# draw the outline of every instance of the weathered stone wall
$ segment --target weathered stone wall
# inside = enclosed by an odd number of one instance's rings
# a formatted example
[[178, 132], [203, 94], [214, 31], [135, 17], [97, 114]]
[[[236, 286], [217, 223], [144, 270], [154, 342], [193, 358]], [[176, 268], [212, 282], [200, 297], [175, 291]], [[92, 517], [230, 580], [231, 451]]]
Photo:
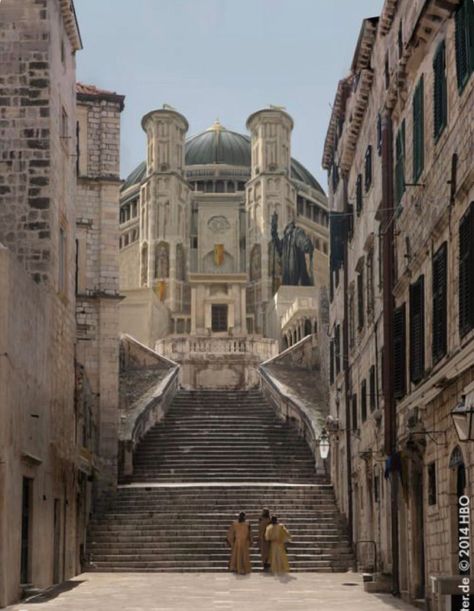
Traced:
[[76, 216], [78, 256], [76, 314], [77, 326], [77, 360], [82, 364], [95, 398], [94, 421], [96, 429], [100, 431], [98, 453], [98, 490], [115, 486], [117, 479], [118, 425], [119, 413], [119, 330], [118, 326], [119, 278], [118, 262], [119, 222], [119, 187], [120, 113], [123, 107], [123, 97], [88, 86], [78, 84], [77, 88], [79, 128], [79, 169]]

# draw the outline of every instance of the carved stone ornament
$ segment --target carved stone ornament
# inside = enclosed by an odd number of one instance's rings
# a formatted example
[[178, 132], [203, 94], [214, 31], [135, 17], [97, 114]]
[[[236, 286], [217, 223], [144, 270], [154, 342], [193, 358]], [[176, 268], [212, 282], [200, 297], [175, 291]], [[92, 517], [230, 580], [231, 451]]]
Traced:
[[210, 231], [216, 234], [220, 234], [224, 233], [229, 230], [230, 226], [228, 219], [224, 216], [214, 216], [209, 219], [208, 224]]

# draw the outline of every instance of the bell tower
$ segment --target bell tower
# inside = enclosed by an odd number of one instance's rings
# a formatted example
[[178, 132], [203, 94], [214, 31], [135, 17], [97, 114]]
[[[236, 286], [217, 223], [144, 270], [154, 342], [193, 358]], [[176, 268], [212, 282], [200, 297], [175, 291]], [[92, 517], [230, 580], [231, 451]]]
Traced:
[[142, 182], [140, 196], [140, 286], [153, 289], [161, 301], [165, 303], [172, 312], [180, 312], [186, 309], [185, 283], [186, 279], [187, 212], [189, 208], [189, 188], [184, 176], [185, 158], [185, 139], [188, 128], [188, 123], [185, 117], [170, 107], [164, 105], [162, 109], [149, 112], [142, 118], [142, 127], [147, 136], [147, 164], [146, 177]]
[[271, 107], [253, 113], [248, 119], [246, 124], [251, 134], [251, 177], [246, 186], [246, 201], [248, 253], [249, 286], [247, 290], [248, 313], [254, 320], [254, 332], [262, 333], [265, 328], [265, 317], [266, 303], [272, 298], [275, 287], [276, 262], [272, 252], [271, 231], [271, 221], [274, 213], [278, 214], [278, 229], [280, 233], [288, 222], [296, 218], [296, 190], [291, 181], [291, 134], [293, 127], [293, 119], [280, 107]]

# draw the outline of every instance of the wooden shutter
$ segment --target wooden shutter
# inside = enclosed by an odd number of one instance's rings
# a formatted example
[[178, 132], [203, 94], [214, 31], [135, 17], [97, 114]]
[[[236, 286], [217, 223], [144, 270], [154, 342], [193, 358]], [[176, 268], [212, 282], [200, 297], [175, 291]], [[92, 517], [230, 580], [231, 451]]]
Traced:
[[462, 91], [474, 68], [474, 10], [472, 0], [464, 0], [460, 5], [455, 16], [455, 36], [456, 56], [457, 78], [459, 92]]
[[447, 245], [445, 242], [438, 250], [433, 257], [432, 270], [432, 323], [433, 327], [432, 332], [432, 351], [433, 363], [437, 362], [446, 354], [447, 346]]
[[394, 387], [394, 394], [395, 398], [400, 398], [404, 396], [406, 391], [406, 324], [405, 303], [394, 311], [393, 320], [393, 344], [394, 348], [393, 363]]
[[340, 325], [337, 325], [335, 329], [335, 369], [336, 375], [340, 372], [341, 368], [340, 363], [341, 365], [341, 342]]
[[352, 400], [352, 429], [355, 430], [358, 428], [358, 412], [357, 399], [357, 395], [353, 393]]
[[382, 151], [382, 116], [380, 112], [377, 115], [376, 132], [377, 152], [379, 156], [381, 155]]
[[422, 173], [424, 165], [424, 92], [423, 75], [419, 81], [414, 93], [413, 104], [413, 182], [417, 182]]
[[367, 395], [366, 380], [363, 380], [361, 386], [361, 422], [365, 422], [367, 418]]
[[395, 190], [396, 204], [399, 205], [405, 190], [405, 122], [404, 119], [397, 133], [396, 140], [396, 153], [395, 160], [396, 158], [395, 177]]
[[351, 240], [353, 235], [354, 219], [354, 212], [353, 205], [348, 203], [347, 208], [347, 236], [348, 240]]
[[365, 159], [365, 191], [367, 192], [370, 188], [372, 181], [372, 146], [368, 145], [366, 152]]
[[358, 314], [358, 330], [361, 330], [364, 326], [364, 320], [365, 316], [364, 307], [364, 282], [363, 269], [357, 274], [357, 292]]
[[473, 242], [474, 238], [474, 202], [471, 202], [468, 210], [460, 222], [459, 231], [459, 328], [461, 337], [467, 334], [474, 326], [474, 246]]
[[420, 381], [424, 375], [424, 276], [421, 276], [410, 288], [410, 371], [411, 381], [415, 383]]
[[335, 380], [334, 371], [334, 364], [335, 366], [334, 359], [334, 340], [331, 340], [330, 343], [330, 382], [331, 386], [333, 384]]
[[369, 378], [369, 403], [371, 412], [375, 410], [376, 406], [376, 392], [377, 394], [376, 385], [375, 366], [372, 365], [370, 369]]
[[447, 87], [445, 69], [445, 42], [443, 41], [439, 46], [437, 50], [433, 61], [434, 81], [434, 137], [437, 139], [446, 125], [447, 121]]
[[363, 206], [362, 180], [362, 176], [360, 173], [357, 177], [356, 186], [356, 208], [357, 216], [359, 216]]

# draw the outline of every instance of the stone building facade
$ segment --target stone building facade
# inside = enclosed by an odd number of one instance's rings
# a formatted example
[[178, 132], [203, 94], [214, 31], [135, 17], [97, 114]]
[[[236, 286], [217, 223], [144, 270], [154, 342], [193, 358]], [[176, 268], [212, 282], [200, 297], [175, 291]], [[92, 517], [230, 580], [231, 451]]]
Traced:
[[[102, 130], [91, 121], [88, 137], [92, 163], [77, 189], [77, 125], [75, 55], [82, 45], [73, 3], [69, 0], [2, 0], [0, 8], [0, 272], [0, 607], [14, 602], [28, 586], [43, 588], [79, 573], [85, 548], [85, 529], [93, 497], [94, 483], [113, 478], [116, 459], [111, 447], [117, 424], [113, 408], [117, 385], [117, 316], [116, 299], [118, 292], [117, 249], [118, 231], [118, 119], [121, 103], [119, 96], [111, 102], [80, 100], [106, 116]], [[86, 253], [76, 250], [82, 238], [86, 241]], [[90, 315], [86, 320], [80, 319], [86, 304]], [[105, 170], [95, 170], [101, 160], [106, 161]], [[79, 280], [83, 291], [75, 302]], [[100, 328], [92, 326], [100, 316]], [[97, 400], [102, 390], [107, 396]]]
[[[180, 114], [167, 106], [144, 115], [142, 126], [147, 136], [147, 161], [136, 168], [126, 180], [121, 193], [120, 286], [126, 298], [120, 307], [121, 329], [151, 346], [163, 338], [190, 334], [196, 337], [232, 338], [252, 336], [273, 338], [286, 347], [316, 329], [318, 291], [327, 285], [328, 237], [328, 217], [325, 194], [313, 176], [291, 156], [291, 133], [294, 120], [281, 108], [273, 107], [253, 113], [247, 123], [251, 137], [227, 130], [218, 122], [204, 132], [187, 139], [188, 121]], [[291, 323], [283, 330], [282, 317], [294, 305], [297, 291], [308, 287], [292, 287], [291, 295], [276, 297], [281, 281], [281, 270], [271, 242], [271, 223], [274, 212], [278, 215], [279, 236], [291, 220], [304, 229], [314, 247], [313, 270], [315, 288], [312, 293], [313, 301], [307, 301], [305, 314], [294, 311]]]
[[[401, 1], [385, 0], [380, 17], [364, 20], [349, 75], [339, 83], [325, 145], [323, 163], [329, 174], [331, 221], [331, 415], [327, 423], [331, 431], [331, 468], [340, 504], [348, 518], [354, 541], [375, 541], [378, 569], [392, 574], [394, 591], [413, 601], [423, 599], [437, 609], [437, 586], [447, 576], [459, 576], [457, 550], [458, 496], [473, 496], [474, 442], [460, 442], [450, 415], [458, 403], [474, 404], [473, 388], [474, 312], [474, 251], [472, 245], [474, 206], [473, 156], [474, 58], [472, 51], [474, 16], [472, 2]], [[372, 544], [357, 545], [361, 566], [374, 567]]]

